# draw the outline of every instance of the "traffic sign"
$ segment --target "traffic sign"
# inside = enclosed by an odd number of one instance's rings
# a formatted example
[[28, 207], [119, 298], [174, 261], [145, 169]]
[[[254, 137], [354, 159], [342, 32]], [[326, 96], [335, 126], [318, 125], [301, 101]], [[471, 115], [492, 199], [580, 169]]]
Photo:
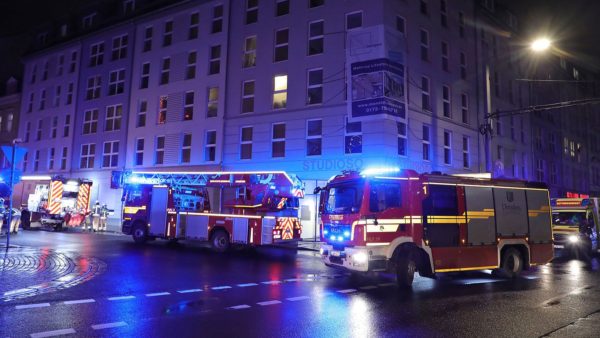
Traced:
[[4, 145], [0, 147], [0, 148], [5, 155], [5, 157], [8, 163], [12, 163], [11, 162], [13, 158], [13, 147], [15, 150], [14, 159], [15, 163], [14, 164], [18, 163], [22, 160], [24, 159], [26, 152], [27, 154], [27, 149], [23, 147], [15, 146]]
[[[5, 168], [0, 171], [0, 180], [8, 185], [10, 181], [11, 173], [11, 169], [9, 168]], [[13, 185], [16, 184], [21, 181], [22, 175], [22, 171], [18, 169], [15, 169], [13, 179]]]

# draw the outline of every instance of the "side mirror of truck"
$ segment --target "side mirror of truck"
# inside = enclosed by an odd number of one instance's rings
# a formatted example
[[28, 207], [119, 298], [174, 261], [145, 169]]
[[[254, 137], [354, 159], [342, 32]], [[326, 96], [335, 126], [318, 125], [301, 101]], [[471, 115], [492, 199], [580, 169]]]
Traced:
[[315, 195], [320, 193], [322, 189], [322, 188], [317, 186], [314, 190], [313, 193], [314, 195], [315, 193]]

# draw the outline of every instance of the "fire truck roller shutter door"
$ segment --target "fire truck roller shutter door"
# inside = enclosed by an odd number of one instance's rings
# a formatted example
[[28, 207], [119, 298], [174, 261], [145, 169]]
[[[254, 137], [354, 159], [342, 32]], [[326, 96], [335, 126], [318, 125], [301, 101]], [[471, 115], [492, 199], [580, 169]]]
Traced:
[[233, 218], [233, 242], [238, 243], [244, 243], [244, 244], [248, 242], [248, 218], [235, 217], [237, 218]]
[[552, 239], [551, 212], [549, 202], [548, 192], [539, 190], [526, 190], [527, 201], [529, 222], [529, 238], [531, 243], [550, 243]]
[[466, 209], [467, 222], [468, 226], [467, 231], [467, 239], [469, 245], [478, 245], [495, 244], [496, 238], [496, 232], [494, 206], [493, 192], [491, 187], [474, 187], [465, 186]]
[[263, 218], [261, 222], [262, 226], [261, 233], [261, 244], [273, 244], [273, 227], [274, 229], [276, 223], [276, 219], [274, 218]]
[[150, 233], [154, 235], [162, 236], [166, 235], [167, 208], [168, 196], [169, 194], [168, 187], [164, 186], [154, 186], [152, 189], [152, 196], [151, 201], [149, 222], [150, 224]]
[[525, 190], [521, 189], [499, 188], [493, 188], [494, 192], [495, 210], [496, 216], [497, 232], [500, 237], [521, 236], [527, 235], [528, 231], [528, 219], [526, 201]]
[[208, 239], [208, 226], [209, 216], [194, 214], [185, 214], [186, 220], [186, 237], [192, 239], [201, 239], [203, 240]]

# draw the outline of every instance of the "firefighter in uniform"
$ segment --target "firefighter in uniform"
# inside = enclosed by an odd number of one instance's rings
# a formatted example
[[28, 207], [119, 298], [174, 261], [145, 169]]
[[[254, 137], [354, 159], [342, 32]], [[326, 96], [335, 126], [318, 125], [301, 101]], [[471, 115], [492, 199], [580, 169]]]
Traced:
[[106, 204], [103, 204], [100, 211], [100, 221], [99, 230], [102, 231], [106, 231], [107, 229], [107, 218], [109, 213], [109, 209], [108, 209]]
[[101, 206], [98, 200], [95, 204], [93, 207], [92, 212], [92, 225], [93, 231], [97, 231], [99, 230], [100, 222]]

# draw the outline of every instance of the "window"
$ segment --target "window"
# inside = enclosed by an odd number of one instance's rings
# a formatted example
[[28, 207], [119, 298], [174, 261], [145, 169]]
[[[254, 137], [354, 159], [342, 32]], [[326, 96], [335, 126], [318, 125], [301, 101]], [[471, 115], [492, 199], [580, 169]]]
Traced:
[[222, 31], [223, 11], [223, 5], [218, 5], [214, 7], [213, 8], [213, 16], [211, 28], [211, 33], [218, 33]]
[[106, 116], [105, 131], [117, 131], [121, 129], [122, 111], [122, 104], [107, 106], [106, 109]]
[[100, 97], [101, 85], [101, 78], [100, 74], [95, 76], [90, 77], [87, 79], [86, 100], [96, 99]]
[[216, 45], [218, 46], [212, 46], [210, 50], [209, 69], [209, 75], [218, 74], [220, 71], [220, 63], [221, 49], [220, 45]]
[[461, 95], [461, 118], [462, 122], [468, 124], [469, 122], [469, 110], [468, 95], [464, 93], [462, 94]]
[[272, 125], [272, 158], [278, 158], [285, 157], [285, 151], [286, 123], [277, 123]]
[[194, 51], [188, 53], [186, 70], [185, 75], [185, 79], [194, 79], [196, 74], [196, 71], [197, 53]]
[[135, 160], [134, 165], [137, 166], [142, 166], [143, 164], [144, 152], [144, 148], [145, 144], [143, 138], [137, 138], [135, 144]]
[[452, 135], [450, 131], [445, 130], [443, 135], [444, 137], [444, 164], [449, 165], [451, 165], [452, 161]]
[[462, 141], [463, 164], [463, 168], [467, 169], [470, 168], [470, 140], [468, 136], [463, 136]]
[[240, 135], [241, 136], [240, 143], [240, 159], [252, 159], [252, 151], [253, 131], [253, 127], [247, 126], [241, 128]]
[[151, 51], [152, 47], [153, 30], [153, 26], [149, 26], [145, 28], [144, 33], [143, 47], [142, 51], [145, 52]]
[[289, 29], [285, 28], [277, 31], [276, 30], [275, 37], [274, 60], [275, 62], [288, 60], [288, 56], [289, 34]]
[[86, 110], [84, 113], [83, 129], [82, 133], [85, 135], [89, 134], [93, 134], [97, 132], [98, 116], [98, 109], [92, 109], [90, 110]]
[[162, 85], [169, 83], [170, 71], [170, 57], [167, 57], [162, 59], [162, 64], [159, 84]]
[[128, 35], [123, 35], [112, 39], [112, 51], [111, 58], [113, 61], [125, 58], [127, 55]]
[[27, 171], [28, 163], [28, 153], [25, 153], [22, 163], [23, 172], [26, 172]]
[[212, 130], [214, 131], [207, 131], [206, 133], [205, 154], [205, 161], [214, 162], [216, 158], [216, 131]]
[[6, 130], [7, 132], [11, 132], [13, 127], [14, 117], [15, 116], [11, 113], [9, 114], [8, 114], [7, 118], [8, 122], [7, 120]]
[[467, 68], [466, 60], [466, 56], [464, 52], [460, 52], [460, 73], [461, 79], [466, 80], [467, 76], [467, 71], [466, 66]]
[[48, 61], [45, 61], [44, 64], [42, 77], [42, 81], [43, 81], [47, 80], [48, 76], [48, 68], [49, 66]]
[[38, 120], [37, 126], [36, 137], [36, 141], [40, 141], [42, 137], [43, 123], [43, 121], [42, 120]]
[[55, 92], [54, 96], [53, 105], [54, 107], [58, 107], [60, 105], [61, 87], [62, 86], [58, 85], [55, 88]]
[[188, 38], [189, 40], [194, 39], [196, 39], [198, 36], [199, 14], [200, 13], [195, 12], [190, 15], [189, 27], [188, 32]]
[[181, 163], [190, 163], [191, 159], [192, 134], [183, 134], [182, 144], [181, 151]]
[[314, 69], [308, 71], [308, 76], [307, 99], [307, 105], [314, 104], [319, 104], [323, 102], [323, 69]]
[[163, 47], [169, 46], [172, 44], [173, 28], [173, 22], [174, 21], [170, 20], [164, 23], [163, 32]]
[[448, 14], [447, 9], [447, 0], [441, 0], [440, 3], [440, 22], [442, 27], [446, 27], [447, 29], [448, 25], [447, 14]]
[[247, 24], [251, 24], [257, 22], [258, 18], [258, 0], [246, 0], [246, 8], [245, 23]]
[[361, 11], [359, 12], [355, 12], [346, 14], [346, 30], [349, 30], [362, 27], [363, 16], [362, 18], [363, 12]]
[[405, 20], [403, 17], [397, 16], [396, 19], [396, 30], [400, 33], [404, 35], [406, 31], [406, 25]]
[[219, 88], [217, 87], [210, 87], [208, 90], [207, 111], [207, 117], [216, 117], [218, 114], [218, 108]]
[[35, 83], [37, 74], [37, 65], [33, 65], [31, 73], [30, 83], [33, 84]]
[[41, 92], [41, 94], [39, 106], [39, 110], [41, 110], [45, 109], [46, 95], [46, 91], [44, 88]]
[[503, 120], [501, 117], [497, 117], [496, 120], [496, 132], [498, 136], [502, 136], [504, 134], [503, 125]]
[[373, 182], [370, 189], [369, 204], [369, 208], [370, 212], [381, 212], [391, 208], [400, 208], [402, 205], [402, 195], [401, 190], [398, 185], [393, 183], [389, 183]]
[[497, 160], [498, 160], [502, 161], [504, 158], [504, 150], [503, 146], [499, 145], [497, 147]]
[[50, 148], [49, 150], [48, 167], [49, 170], [54, 170], [55, 154], [55, 148]]
[[71, 54], [71, 60], [69, 70], [70, 74], [71, 73], [75, 72], [77, 65], [77, 59], [78, 55], [77, 51], [73, 51]]
[[163, 136], [158, 136], [157, 138], [156, 136], [155, 151], [155, 164], [164, 164], [164, 160], [165, 142], [165, 137]]
[[31, 129], [31, 122], [27, 122], [26, 124], [25, 141], [25, 142], [29, 142]]
[[420, 12], [425, 15], [428, 15], [429, 13], [428, 8], [428, 4], [426, 0], [420, 0]]
[[324, 5], [325, 0], [309, 0], [309, 8], [313, 8], [318, 7]]
[[287, 102], [287, 75], [278, 75], [274, 77], [273, 107], [275, 109], [286, 108]]
[[167, 114], [168, 96], [161, 96], [159, 100], [159, 105], [158, 120], [158, 124], [162, 124], [166, 123]]
[[136, 127], [143, 127], [146, 125], [147, 113], [147, 100], [143, 100], [139, 102], [139, 107], [136, 119]]
[[494, 71], [494, 92], [496, 97], [500, 97], [500, 82], [499, 75], [497, 71]]
[[429, 60], [429, 34], [427, 30], [421, 29], [420, 32], [420, 50], [421, 58], [424, 62]]
[[64, 55], [60, 55], [58, 59], [57, 69], [56, 74], [57, 76], [61, 76], [63, 73], [65, 57]]
[[66, 115], [65, 118], [65, 122], [63, 130], [63, 137], [68, 137], [70, 132], [70, 126], [71, 120], [70, 115]]
[[133, 12], [135, 8], [135, 0], [127, 0], [123, 1], [123, 10], [124, 14], [128, 14]]
[[254, 67], [256, 64], [256, 49], [257, 45], [256, 36], [250, 36], [252, 37], [247, 37], [245, 40], [244, 47], [243, 68]]
[[402, 122], [397, 122], [397, 126], [398, 146], [398, 155], [403, 156], [407, 156], [408, 151], [407, 144], [407, 127], [406, 123]]
[[142, 68], [140, 82], [140, 89], [144, 89], [148, 88], [149, 84], [150, 70], [150, 63], [147, 62], [142, 64]]
[[289, 0], [277, 0], [276, 3], [276, 9], [275, 16], [280, 16], [289, 14], [289, 10], [290, 2]]
[[254, 103], [255, 87], [255, 83], [254, 79], [249, 81], [244, 81], [242, 87], [242, 113], [249, 113], [254, 112]]
[[[514, 117], [512, 114], [510, 117], [510, 136], [512, 141], [516, 140], [515, 125]], [[552, 134], [551, 135], [552, 137]]]
[[[557, 167], [556, 163], [552, 162], [550, 168], [550, 183], [553, 184], [557, 184]], [[593, 175], [595, 176], [594, 182], [595, 180], [597, 185], [597, 175]], [[594, 171], [596, 171], [595, 169]]]
[[[553, 154], [557, 153], [556, 139], [556, 135], [552, 132], [550, 132], [549, 135], [549, 151]], [[595, 142], [593, 142], [592, 145], [595, 146]]]
[[309, 32], [308, 51], [308, 55], [312, 55], [321, 54], [324, 52], [324, 21], [318, 21], [309, 23]]
[[121, 70], [111, 71], [109, 75], [109, 90], [108, 95], [114, 95], [121, 94], [124, 92], [125, 78], [125, 71], [126, 70], [122, 69]]
[[103, 157], [102, 168], [114, 168], [118, 166], [119, 146], [119, 141], [110, 141], [108, 142], [104, 142], [103, 147]]
[[459, 31], [459, 36], [462, 38], [464, 38], [465, 34], [465, 20], [463, 11], [458, 13]]
[[544, 177], [544, 167], [545, 161], [541, 159], [537, 159], [536, 162], [536, 180], [539, 182], [543, 182], [545, 178]]
[[430, 126], [424, 124], [422, 128], [422, 150], [423, 160], [426, 161], [430, 161], [431, 159], [431, 137]]
[[307, 120], [306, 153], [307, 156], [313, 156], [322, 155], [322, 120], [321, 119], [317, 120]]
[[73, 99], [74, 83], [72, 82], [68, 84], [67, 96], [66, 100], [66, 104], [69, 105], [72, 103]]
[[89, 66], [92, 67], [100, 65], [103, 63], [104, 49], [104, 42], [102, 42], [91, 45], [90, 50], [90, 57]]
[[194, 93], [195, 92], [191, 91], [190, 92], [186, 92], [184, 98], [184, 104], [183, 119], [184, 121], [188, 121], [193, 119], [194, 111]]
[[80, 164], [80, 169], [89, 169], [94, 168], [95, 150], [96, 145], [94, 144], [83, 144], [81, 149]]
[[58, 122], [58, 116], [54, 116], [52, 119], [51, 132], [51, 138], [57, 138]]
[[446, 85], [442, 85], [442, 89], [443, 115], [444, 117], [451, 118], [451, 96], [450, 87]]
[[34, 166], [33, 171], [35, 172], [39, 171], [39, 165], [40, 155], [40, 151], [38, 150], [36, 150], [34, 154]]
[[28, 108], [27, 112], [30, 113], [33, 111], [34, 99], [35, 93], [33, 92], [31, 92], [29, 96], [28, 107]]
[[362, 153], [362, 122], [350, 122], [346, 121], [345, 134], [345, 154]]
[[441, 60], [442, 68], [444, 71], [449, 71], [449, 50], [448, 43], [443, 41], [441, 43], [442, 56]]
[[421, 82], [421, 86], [422, 96], [421, 94], [422, 100], [422, 109], [425, 111], [431, 111], [430, 98], [430, 82], [429, 78], [425, 77], [422, 77]]
[[83, 17], [82, 20], [82, 25], [83, 29], [90, 29], [93, 24], [94, 19], [96, 15], [96, 13], [92, 13], [88, 15]]

